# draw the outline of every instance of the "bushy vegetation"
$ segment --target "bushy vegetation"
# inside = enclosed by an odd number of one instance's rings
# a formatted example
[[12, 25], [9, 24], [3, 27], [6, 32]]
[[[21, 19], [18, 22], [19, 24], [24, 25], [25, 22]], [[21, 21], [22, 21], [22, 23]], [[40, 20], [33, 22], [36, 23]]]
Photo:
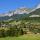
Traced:
[[28, 17], [27, 19], [25, 18], [24, 20], [21, 20], [17, 21], [19, 20], [12, 21], [14, 20], [7, 22], [3, 22], [5, 21], [0, 22], [0, 37], [13, 36], [18, 36], [22, 35], [27, 34], [29, 33], [30, 35], [30, 33], [35, 34], [39, 33], [40, 35], [40, 20], [37, 20], [40, 18], [35, 18], [31, 19], [30, 17], [30, 21]]

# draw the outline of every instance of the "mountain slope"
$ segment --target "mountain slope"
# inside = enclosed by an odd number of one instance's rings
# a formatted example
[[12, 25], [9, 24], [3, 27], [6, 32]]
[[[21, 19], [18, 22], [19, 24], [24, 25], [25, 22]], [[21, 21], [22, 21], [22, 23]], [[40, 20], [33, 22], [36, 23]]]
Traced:
[[27, 9], [26, 7], [21, 7], [23, 8], [19, 8], [13, 11], [7, 12], [9, 13], [2, 14], [1, 13], [0, 18], [1, 22], [3, 20], [12, 20], [21, 19], [26, 16], [28, 16], [29, 12], [30, 14], [31, 9]]
[[40, 8], [36, 9], [35, 11], [31, 12], [29, 17], [40, 17]]
[[40, 8], [38, 9], [37, 9], [29, 14], [33, 15], [40, 15]]
[[32, 17], [36, 17], [34, 16], [39, 17], [40, 15], [40, 5], [38, 5], [35, 9], [31, 10], [33, 9], [27, 9], [26, 7], [22, 7], [17, 9], [13, 11], [9, 11], [8, 13], [2, 14], [0, 15], [0, 19], [1, 21], [6, 20], [19, 20], [23, 18], [27, 17], [27, 18], [31, 16]]

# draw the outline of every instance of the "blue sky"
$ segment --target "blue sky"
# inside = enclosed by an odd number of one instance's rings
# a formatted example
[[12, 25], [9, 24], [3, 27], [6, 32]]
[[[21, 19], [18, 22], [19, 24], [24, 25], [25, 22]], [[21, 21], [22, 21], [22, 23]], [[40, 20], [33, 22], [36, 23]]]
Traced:
[[0, 0], [0, 13], [7, 12], [5, 11], [13, 10], [20, 7], [26, 6], [28, 8], [33, 8], [34, 6], [39, 4], [40, 2], [40, 0]]

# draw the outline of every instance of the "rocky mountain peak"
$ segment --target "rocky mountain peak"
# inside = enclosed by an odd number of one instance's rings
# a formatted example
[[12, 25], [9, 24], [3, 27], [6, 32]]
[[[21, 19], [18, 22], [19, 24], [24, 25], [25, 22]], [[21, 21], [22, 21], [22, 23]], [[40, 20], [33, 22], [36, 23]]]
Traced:
[[14, 13], [15, 14], [21, 14], [25, 13], [28, 14], [31, 10], [26, 7], [21, 7], [17, 9], [16, 9]]

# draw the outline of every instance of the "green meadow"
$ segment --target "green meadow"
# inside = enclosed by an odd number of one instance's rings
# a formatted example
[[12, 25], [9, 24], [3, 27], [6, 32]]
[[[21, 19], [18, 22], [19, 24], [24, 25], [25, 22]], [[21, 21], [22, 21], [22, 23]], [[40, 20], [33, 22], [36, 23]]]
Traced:
[[40, 40], [40, 34], [26, 34], [28, 35], [24, 35], [17, 37], [8, 37], [0, 38], [0, 40]]

